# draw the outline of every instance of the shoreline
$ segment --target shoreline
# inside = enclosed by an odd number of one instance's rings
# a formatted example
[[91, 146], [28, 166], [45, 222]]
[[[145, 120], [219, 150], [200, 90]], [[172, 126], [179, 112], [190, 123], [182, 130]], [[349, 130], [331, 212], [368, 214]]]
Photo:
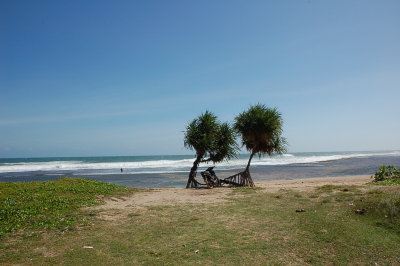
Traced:
[[[268, 166], [252, 165], [250, 169], [252, 178], [254, 182], [274, 181], [285, 180], [298, 180], [306, 178], [318, 178], [341, 177], [362, 175], [369, 176], [373, 175], [381, 165], [400, 165], [400, 156], [370, 156], [372, 157], [360, 158], [343, 159], [327, 162], [303, 164], [273, 165]], [[0, 182], [20, 182], [41, 181], [56, 180], [66, 176], [69, 177], [81, 177], [128, 187], [145, 188], [185, 187], [190, 169], [184, 172], [152, 173], [130, 173], [128, 170], [121, 173], [119, 167], [118, 172], [111, 173], [95, 174], [90, 171], [69, 171], [65, 170], [51, 171], [18, 172], [8, 173], [0, 173]], [[244, 169], [230, 170], [224, 170], [218, 165], [214, 170], [219, 178], [222, 179], [242, 171]], [[206, 167], [198, 168], [198, 179], [202, 179], [200, 173]]]
[[[269, 188], [282, 188], [287, 187], [300, 189], [306, 187], [310, 187], [329, 184], [340, 185], [361, 185], [372, 181], [370, 174], [366, 175], [350, 175], [328, 176], [320, 176], [316, 177], [314, 176], [297, 178], [290, 176], [270, 178], [268, 174], [257, 172], [252, 174], [254, 183], [255, 183], [256, 187]], [[57, 180], [64, 177], [93, 179], [101, 182], [114, 183], [128, 187], [143, 189], [157, 190], [162, 189], [184, 189], [184, 184], [186, 184], [186, 175], [179, 175], [177, 176], [169, 174], [163, 176], [168, 180], [176, 182], [175, 186], [162, 186], [171, 184], [160, 182], [161, 180], [157, 178], [157, 183], [152, 186], [148, 186], [144, 185], [150, 180], [141, 180], [143, 183], [138, 186], [132, 186], [123, 184], [123, 182], [117, 183], [107, 178], [104, 179], [100, 177], [86, 176], [59, 176], [52, 178], [38, 179], [34, 178], [25, 179], [15, 178], [11, 178], [7, 180], [0, 180], [0, 182], [36, 182], [52, 180]], [[129, 179], [129, 175], [125, 176]], [[147, 175], [139, 175], [143, 177]]]
[[[258, 183], [267, 181], [298, 180], [313, 178], [345, 177], [350, 176], [370, 176], [374, 174], [380, 165], [394, 165], [396, 166], [400, 164], [400, 156], [370, 156], [372, 157], [342, 159], [315, 163], [301, 164], [273, 165], [265, 166], [257, 165], [252, 165], [250, 171], [254, 182]], [[122, 174], [119, 167], [117, 172], [97, 174], [93, 173], [93, 170], [77, 171], [64, 170], [60, 169], [56, 171], [47, 171], [43, 170], [39, 171], [22, 172], [0, 173], [0, 182], [21, 182], [42, 181], [57, 180], [63, 177], [82, 178], [86, 178], [98, 181], [136, 188], [178, 188], [185, 187], [190, 169], [183, 172], [137, 173], [130, 173], [128, 169], [124, 169]], [[219, 178], [223, 179], [244, 170], [242, 168], [234, 170], [224, 170], [218, 165], [214, 170]], [[198, 168], [198, 180], [202, 180], [200, 173], [205, 167]]]

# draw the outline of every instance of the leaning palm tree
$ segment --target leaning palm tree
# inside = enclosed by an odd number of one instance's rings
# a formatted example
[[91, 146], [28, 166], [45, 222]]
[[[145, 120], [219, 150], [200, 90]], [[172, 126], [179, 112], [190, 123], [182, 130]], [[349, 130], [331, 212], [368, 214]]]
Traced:
[[260, 157], [266, 154], [270, 156], [275, 153], [280, 155], [286, 151], [286, 139], [281, 136], [283, 123], [281, 115], [275, 108], [268, 108], [264, 105], [258, 104], [253, 106], [252, 106], [247, 110], [239, 114], [235, 119], [234, 127], [241, 136], [242, 138], [242, 143], [250, 153], [250, 157], [243, 173], [243, 178], [242, 183], [245, 185], [254, 186], [249, 170], [252, 158], [257, 153]]
[[196, 158], [191, 169], [186, 187], [186, 188], [193, 187], [197, 187], [200, 183], [195, 179], [197, 170], [200, 163], [209, 162], [217, 163], [223, 161], [224, 159], [229, 160], [237, 155], [238, 147], [235, 138], [235, 131], [229, 124], [225, 123], [220, 124], [214, 114], [208, 111], [196, 118], [187, 125], [184, 138], [184, 146], [196, 152]]

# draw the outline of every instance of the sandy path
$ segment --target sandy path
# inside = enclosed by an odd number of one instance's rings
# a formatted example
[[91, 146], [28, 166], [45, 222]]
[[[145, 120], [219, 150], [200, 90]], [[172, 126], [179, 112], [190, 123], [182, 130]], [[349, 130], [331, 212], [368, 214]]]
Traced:
[[148, 207], [155, 206], [159, 206], [183, 204], [191, 204], [218, 203], [226, 201], [227, 195], [232, 192], [230, 188], [202, 189], [167, 188], [160, 189], [151, 189], [141, 192], [136, 193], [128, 197], [118, 198], [111, 198], [105, 201], [103, 205], [87, 208], [89, 210], [93, 211], [98, 211], [98, 216], [100, 219], [114, 222], [120, 221], [126, 218], [130, 214], [144, 210]]
[[98, 206], [92, 209], [114, 209], [137, 208], [142, 208], [150, 206], [167, 205], [173, 205], [185, 203], [190, 204], [217, 203], [216, 202], [225, 201], [227, 194], [231, 192], [230, 188], [200, 189], [169, 188], [162, 188], [160, 189], [149, 189], [143, 192], [136, 193], [129, 197], [119, 198], [113, 198], [106, 200], [104, 205]]

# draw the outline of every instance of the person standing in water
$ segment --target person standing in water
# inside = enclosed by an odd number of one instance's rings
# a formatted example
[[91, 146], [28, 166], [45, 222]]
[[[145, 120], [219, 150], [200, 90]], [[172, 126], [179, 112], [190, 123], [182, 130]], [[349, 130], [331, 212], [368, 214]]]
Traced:
[[120, 170], [121, 174], [123, 171], [122, 167]]

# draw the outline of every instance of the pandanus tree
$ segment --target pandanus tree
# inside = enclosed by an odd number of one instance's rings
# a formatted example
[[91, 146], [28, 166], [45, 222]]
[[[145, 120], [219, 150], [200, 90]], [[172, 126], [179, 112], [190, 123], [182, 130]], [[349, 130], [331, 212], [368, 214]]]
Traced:
[[200, 163], [206, 163], [211, 162], [215, 164], [224, 160], [229, 160], [237, 155], [238, 148], [235, 137], [235, 130], [227, 123], [220, 123], [217, 118], [213, 113], [207, 111], [193, 120], [187, 125], [184, 137], [184, 146], [189, 149], [196, 151], [196, 158], [193, 163], [189, 176], [186, 188], [197, 187], [199, 183], [195, 178], [196, 176], [197, 169]]
[[243, 146], [251, 153], [246, 167], [243, 173], [245, 177], [246, 184], [254, 186], [249, 170], [252, 159], [256, 153], [261, 157], [265, 155], [281, 154], [286, 151], [286, 139], [282, 137], [283, 128], [283, 122], [281, 114], [274, 108], [268, 108], [262, 104], [259, 104], [252, 106], [247, 110], [239, 114], [235, 119], [234, 127], [241, 136]]

